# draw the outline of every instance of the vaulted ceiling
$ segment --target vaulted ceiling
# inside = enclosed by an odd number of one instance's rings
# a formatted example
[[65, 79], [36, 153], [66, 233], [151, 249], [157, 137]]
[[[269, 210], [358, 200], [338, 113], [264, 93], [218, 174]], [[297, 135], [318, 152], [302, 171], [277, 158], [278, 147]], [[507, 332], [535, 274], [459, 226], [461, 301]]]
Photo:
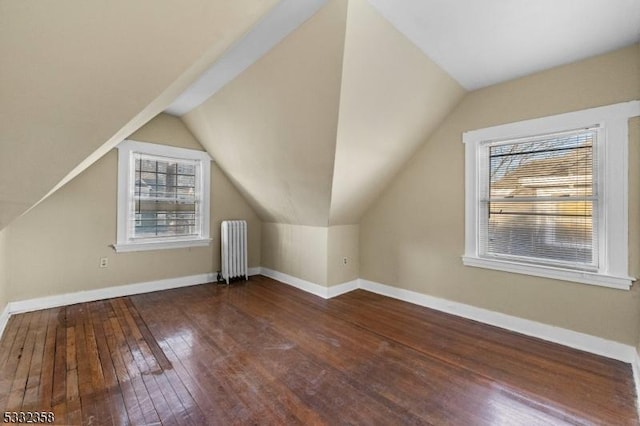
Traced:
[[[640, 39], [640, 3], [636, 0], [585, 0], [578, 9], [574, 3], [543, 0], [539, 2], [487, 0], [473, 5], [464, 0], [299, 0], [297, 6], [308, 13], [295, 12], [297, 17], [314, 15], [295, 29], [288, 28], [286, 38], [277, 28], [278, 14], [267, 15], [253, 34], [240, 41], [232, 52], [243, 55], [242, 68], [232, 72], [231, 60], [221, 60], [226, 70], [203, 77], [167, 110], [180, 116], [265, 221], [320, 226], [358, 223], [363, 213], [467, 91], [622, 47]], [[259, 51], [253, 62], [248, 59], [254, 51]], [[273, 48], [251, 46], [267, 46], [273, 38]], [[592, 25], [597, 16], [599, 25]]]
[[640, 41], [640, 0], [535, 1], [392, 0], [155, 0], [94, 2], [63, 0], [54, 2], [0, 0], [0, 95], [0, 229], [68, 181], [162, 110], [180, 116], [265, 221], [322, 226], [355, 223], [416, 149], [469, 90], [539, 71]]
[[0, 5], [0, 143], [0, 229], [109, 150], [117, 143], [163, 110], [200, 74], [265, 14], [277, 0], [136, 0], [113, 0], [97, 2], [81, 0], [21, 1], [1, 0]]
[[479, 1], [457, 0], [369, 0], [373, 6], [426, 54], [469, 91], [601, 54], [638, 42], [640, 38], [640, 0], [485, 0]]
[[365, 0], [330, 0], [313, 16], [228, 84], [181, 118], [226, 172], [265, 221], [318, 226], [355, 223], [411, 154], [462, 97], [464, 90], [385, 19]]
[[318, 12], [245, 71], [198, 107], [183, 116], [184, 122], [249, 201], [263, 220], [271, 222], [326, 226], [328, 221], [339, 106], [346, 12], [346, 1], [328, 1]]
[[343, 64], [338, 126], [329, 217], [329, 224], [347, 224], [358, 223], [361, 216], [420, 145], [454, 107], [465, 93], [458, 83], [425, 55], [364, 0], [351, 0], [349, 4]]

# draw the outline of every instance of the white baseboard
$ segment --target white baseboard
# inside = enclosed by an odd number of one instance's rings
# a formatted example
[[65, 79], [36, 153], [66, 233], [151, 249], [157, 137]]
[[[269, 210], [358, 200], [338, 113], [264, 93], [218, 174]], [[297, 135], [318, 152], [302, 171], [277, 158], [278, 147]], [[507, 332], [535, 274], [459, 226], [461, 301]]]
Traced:
[[327, 298], [332, 298], [349, 292], [355, 290], [359, 288], [359, 279], [333, 286], [327, 288]]
[[2, 337], [10, 316], [9, 305], [10, 304], [7, 304], [0, 315], [0, 337]]
[[[217, 278], [216, 273], [205, 273], [196, 275], [158, 280], [140, 283], [77, 292], [31, 299], [13, 302], [8, 303], [4, 311], [0, 316], [0, 336], [9, 316], [13, 314], [87, 302], [144, 293], [190, 286], [212, 282], [216, 282]], [[260, 275], [262, 271], [260, 267], [248, 268], [248, 276]]]
[[[190, 286], [212, 282], [216, 282], [217, 277], [217, 273], [206, 273], [197, 275], [159, 280], [140, 283], [77, 292], [18, 301], [8, 303], [3, 311], [0, 315], [0, 337], [2, 336], [10, 315], [21, 313], [50, 308], [94, 301], [137, 294]], [[261, 274], [261, 267], [248, 268], [248, 275], [252, 276]]]
[[277, 271], [263, 267], [261, 269], [261, 274], [268, 277], [281, 282], [297, 288], [320, 297], [327, 299], [328, 295], [327, 287], [299, 278]]
[[[638, 357], [636, 350], [633, 346], [571, 330], [481, 308], [379, 283], [361, 279], [330, 287], [326, 287], [286, 274], [266, 268], [262, 268], [263, 275], [292, 286], [325, 299], [332, 298], [356, 289], [362, 289], [386, 296], [480, 322], [566, 346], [625, 362], [635, 364]], [[640, 360], [637, 368], [640, 379]]]
[[636, 402], [639, 418], [640, 416], [640, 357], [637, 351], [638, 350], [634, 350], [634, 358], [631, 363], [636, 392], [636, 397], [638, 398], [637, 403]]
[[206, 273], [197, 275], [159, 280], [127, 285], [117, 286], [98, 289], [37, 298], [20, 301], [12, 302], [8, 304], [9, 315], [25, 312], [99, 300], [170, 289], [207, 283], [216, 281], [216, 274], [212, 273]]
[[635, 348], [629, 345], [578, 332], [533, 321], [505, 314], [423, 294], [362, 279], [361, 278], [359, 288], [404, 301], [484, 323], [585, 351], [632, 364], [637, 356]]
[[[249, 268], [249, 275], [261, 274], [326, 299], [338, 296], [356, 289], [362, 289], [397, 299], [488, 324], [618, 360], [632, 364], [635, 380], [640, 392], [640, 359], [635, 347], [617, 342], [578, 332], [468, 305], [362, 279], [352, 281], [331, 287], [327, 287], [266, 268]], [[78, 292], [19, 301], [8, 303], [0, 316], [0, 337], [9, 319], [13, 314], [73, 304], [201, 284], [216, 281], [216, 273], [202, 274]]]
[[359, 283], [357, 279], [352, 281], [329, 287], [321, 285], [293, 276], [267, 268], [263, 267], [261, 268], [261, 274], [268, 277], [294, 287], [323, 298], [328, 299], [354, 290], [358, 288]]

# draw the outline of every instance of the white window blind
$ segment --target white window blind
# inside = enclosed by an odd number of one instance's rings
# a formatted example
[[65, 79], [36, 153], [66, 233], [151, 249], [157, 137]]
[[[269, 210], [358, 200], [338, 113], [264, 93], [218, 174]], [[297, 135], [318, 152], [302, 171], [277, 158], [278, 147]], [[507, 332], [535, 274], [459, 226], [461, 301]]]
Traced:
[[598, 127], [584, 129], [484, 144], [483, 162], [481, 172], [482, 179], [480, 191], [479, 255], [486, 257], [494, 257], [587, 270], [598, 270], [598, 210], [597, 155]]
[[629, 289], [634, 278], [628, 274], [628, 183], [629, 118], [640, 115], [640, 101], [632, 101], [503, 124], [464, 132], [465, 157], [465, 251], [462, 260], [465, 266], [475, 267], [621, 289]]

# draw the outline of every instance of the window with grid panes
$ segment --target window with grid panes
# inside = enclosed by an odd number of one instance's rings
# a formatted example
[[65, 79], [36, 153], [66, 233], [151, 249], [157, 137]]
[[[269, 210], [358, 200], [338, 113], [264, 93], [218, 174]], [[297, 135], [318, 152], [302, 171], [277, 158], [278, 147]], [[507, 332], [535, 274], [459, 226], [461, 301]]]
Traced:
[[204, 245], [209, 243], [209, 157], [205, 152], [132, 141], [125, 141], [119, 147], [119, 193], [118, 242], [115, 249], [124, 251]]

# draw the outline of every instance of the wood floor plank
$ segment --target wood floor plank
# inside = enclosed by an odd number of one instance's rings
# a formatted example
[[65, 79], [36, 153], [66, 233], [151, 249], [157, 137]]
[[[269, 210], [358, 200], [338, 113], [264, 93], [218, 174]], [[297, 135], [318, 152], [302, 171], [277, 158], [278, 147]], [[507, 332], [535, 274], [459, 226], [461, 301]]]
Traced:
[[[244, 394], [236, 389], [228, 389], [229, 384], [217, 381], [224, 375], [210, 363], [202, 363], [198, 361], [199, 357], [193, 357], [195, 362], [188, 363], [185, 367], [192, 371], [190, 381], [194, 377], [206, 377], [206, 380], [201, 380], [195, 383], [203, 383], [207, 385], [214, 384], [206, 390], [213, 400], [213, 403], [218, 407], [217, 411], [228, 416], [221, 419], [219, 415], [216, 423], [225, 424], [232, 422], [250, 422], [251, 410], [258, 411], [257, 407], [251, 407], [251, 401], [247, 400], [246, 391]], [[176, 338], [166, 339], [165, 343], [170, 342], [172, 351], [175, 351], [179, 359], [184, 359], [185, 355], [192, 354], [197, 350], [199, 351], [206, 350], [192, 342], [199, 340], [189, 336], [189, 339]], [[162, 309], [162, 313], [170, 318], [181, 310], [173, 312]], [[226, 358], [229, 356], [217, 354], [214, 358]], [[190, 317], [188, 322], [193, 323], [193, 321]], [[291, 415], [287, 419], [292, 420]], [[237, 374], [233, 372], [230, 374]]]
[[163, 381], [159, 384], [164, 388], [170, 389], [175, 393], [175, 397], [179, 400], [179, 406], [181, 410], [177, 415], [179, 419], [184, 419], [186, 424], [199, 425], [206, 423], [206, 418], [178, 375], [174, 371], [173, 363], [169, 360], [167, 355], [160, 346], [157, 340], [149, 330], [146, 323], [140, 315], [135, 305], [128, 298], [125, 302], [126, 306], [139, 330], [142, 338], [149, 348], [162, 370], [166, 374], [155, 376]]
[[29, 372], [38, 333], [38, 324], [45, 312], [38, 311], [31, 316], [29, 321], [24, 344], [19, 351], [18, 360], [6, 407], [6, 411], [20, 411], [23, 403], [27, 384], [29, 377]]
[[[81, 424], [82, 420], [82, 409], [79, 386], [76, 340], [77, 335], [76, 330], [76, 326], [70, 326], [67, 323], [66, 332], [66, 399], [66, 415], [70, 424]], [[69, 312], [71, 309], [67, 309]]]
[[156, 379], [156, 374], [160, 374], [162, 371], [158, 363], [146, 346], [135, 322], [128, 311], [126, 305], [122, 299], [117, 299], [114, 304], [118, 314], [118, 318], [124, 334], [125, 339], [131, 351], [136, 366], [144, 384], [149, 394], [151, 402], [160, 419], [165, 423], [170, 424], [180, 424], [180, 420], [176, 418], [174, 410], [179, 412], [179, 408], [175, 406], [177, 398], [173, 399], [170, 391], [161, 387]]
[[182, 342], [178, 342], [183, 338], [177, 337], [170, 340], [165, 340], [160, 345], [173, 363], [176, 373], [187, 390], [192, 397], [198, 408], [206, 419], [206, 424], [218, 424], [222, 425], [232, 423], [229, 411], [222, 409], [224, 407], [216, 400], [215, 395], [219, 390], [216, 379], [209, 372], [200, 362], [184, 359], [190, 356], [181, 351], [181, 347], [187, 346]]
[[55, 412], [56, 424], [117, 425], [159, 424], [168, 425], [286, 424], [386, 424], [543, 425], [575, 424], [638, 425], [635, 390], [630, 365], [360, 290], [327, 301], [264, 277], [253, 277], [248, 282], [225, 285], [209, 284], [75, 305], [12, 316], [0, 344], [0, 405], [5, 408]]
[[[116, 408], [111, 406], [112, 401], [109, 388], [105, 386], [105, 381], [102, 366], [102, 361], [98, 352], [95, 326], [91, 312], [93, 304], [86, 303], [81, 305], [83, 310], [84, 342], [85, 347], [84, 352], [86, 359], [85, 364], [88, 377], [87, 382], [90, 394], [84, 397], [92, 400], [95, 410], [95, 417], [105, 424], [113, 424], [112, 414]], [[105, 364], [109, 362], [105, 361]]]
[[49, 309], [46, 325], [45, 339], [43, 352], [38, 399], [35, 409], [43, 411], [51, 411], [52, 407], [52, 399], [54, 382], [55, 362], [56, 333], [57, 327], [57, 318], [61, 309], [59, 308]]
[[[113, 333], [116, 350], [120, 353], [123, 365], [126, 370], [128, 379], [135, 393], [145, 424], [152, 424], [160, 422], [160, 418], [157, 413], [148, 390], [141, 377], [141, 375], [126, 339], [118, 317], [116, 312], [116, 316], [110, 318], [109, 323]], [[115, 310], [115, 302], [111, 300], [111, 309]]]
[[[181, 335], [172, 341], [172, 345], [179, 353], [188, 354], [192, 361], [188, 365], [193, 377], [207, 377], [205, 383], [211, 399], [220, 413], [224, 413], [222, 419], [226, 422], [251, 422], [252, 411], [247, 406], [247, 402], [242, 393], [245, 389], [242, 382], [230, 384], [230, 378], [226, 373], [233, 374], [219, 369], [220, 360], [229, 358], [217, 347], [211, 347], [211, 339], [198, 339], [197, 324], [190, 318], [190, 337]], [[260, 410], [257, 403], [253, 408], [256, 412]], [[225, 364], [224, 368], [231, 368]]]
[[[172, 415], [168, 421], [173, 422], [179, 425], [186, 424], [190, 424], [190, 419], [188, 414], [180, 399], [171, 385], [166, 378], [164, 374], [159, 374], [167, 369], [171, 369], [172, 367], [165, 354], [160, 352], [151, 333], [146, 330], [146, 325], [139, 315], [131, 302], [126, 299], [119, 300], [120, 310], [124, 317], [129, 328], [132, 338], [141, 353], [142, 358], [144, 362], [143, 366], [151, 371], [152, 375], [150, 378], [149, 385], [158, 389], [160, 394], [165, 401], [164, 405], [170, 408]], [[155, 344], [149, 344], [152, 340]], [[157, 350], [151, 350], [152, 347]], [[160, 404], [164, 403], [160, 400]]]
[[[131, 423], [126, 404], [125, 403], [122, 390], [119, 385], [113, 358], [108, 345], [104, 326], [107, 321], [104, 300], [93, 304], [89, 304], [91, 324], [93, 326], [97, 352], [93, 354], [92, 364], [92, 374], [97, 375], [98, 381], [93, 385], [104, 389], [103, 397], [109, 400], [108, 406], [109, 414], [112, 417], [112, 423], [118, 425], [123, 425]], [[100, 371], [93, 371], [99, 369]]]
[[[372, 397], [382, 396], [386, 399], [385, 404], [395, 404], [394, 410], [405, 409], [435, 424], [451, 421], [457, 424], [469, 424], [473, 418], [454, 417], [447, 408], [450, 403], [439, 398], [438, 388], [448, 387], [447, 399], [451, 398], [466, 406], [476, 406], [471, 415], [476, 419], [484, 399], [473, 399], [469, 397], [482, 392], [469, 392], [469, 387], [477, 384], [462, 384], [456, 388], [449, 378], [455, 371], [447, 364], [440, 365], [440, 383], [435, 375], [437, 371], [433, 359], [426, 362], [419, 362], [422, 357], [403, 347], [399, 347], [373, 334], [366, 340], [361, 339], [362, 334], [356, 330], [350, 334], [330, 323], [306, 325], [304, 333], [296, 333], [292, 330], [290, 336], [298, 348], [306, 350], [306, 357], [314, 357], [315, 352], [323, 355], [320, 357], [342, 372], [346, 380], [365, 393], [375, 388], [375, 392], [370, 392]], [[286, 332], [287, 327], [279, 327], [281, 318], [284, 326], [296, 317], [288, 317], [286, 310], [265, 308], [267, 312], [253, 311], [253, 308], [260, 309], [262, 304], [249, 305], [243, 302], [248, 312], [259, 317], [270, 311], [277, 312], [270, 317], [270, 323], [282, 332]], [[334, 352], [352, 352], [360, 354], [359, 358], [328, 357], [324, 354]], [[413, 386], [423, 387], [424, 392], [419, 395], [411, 392]], [[429, 377], [424, 376], [420, 377], [419, 372], [430, 370]], [[425, 397], [431, 403], [427, 406], [420, 403]], [[443, 413], [448, 413], [446, 418], [437, 417]], [[430, 384], [435, 390], [432, 394], [429, 390]], [[362, 358], [369, 360], [363, 363]], [[547, 415], [547, 420], [553, 419]]]
[[[117, 344], [115, 335], [112, 326], [112, 321], [117, 321], [108, 315], [103, 322], [103, 326], [106, 342], [111, 360], [113, 364], [115, 375], [117, 379], [118, 386], [122, 394], [123, 401], [126, 408], [126, 413], [128, 418], [132, 424], [145, 424], [145, 419], [127, 369], [122, 358], [122, 355]], [[107, 311], [106, 307], [102, 306], [103, 310]]]
[[50, 313], [46, 311], [41, 311], [37, 321], [33, 323], [35, 335], [35, 341], [28, 374], [28, 379], [26, 384], [24, 398], [22, 404], [21, 411], [40, 411], [42, 407], [39, 395], [39, 390], [41, 382], [42, 367], [48, 321]]
[[27, 314], [22, 315], [14, 315], [10, 317], [5, 327], [5, 330], [0, 341], [0, 368], [4, 368], [4, 367], [10, 358], [11, 350], [18, 334], [22, 327], [22, 323], [26, 320]]
[[82, 304], [69, 307], [70, 315], [74, 325], [74, 345], [76, 356], [76, 373], [74, 377], [77, 381], [78, 395], [82, 409], [81, 410], [82, 420], [83, 424], [90, 424], [100, 418], [100, 413], [95, 396], [95, 392], [92, 384], [88, 353], [87, 352], [87, 330], [85, 326], [84, 316], [85, 312]]
[[[338, 404], [342, 407], [341, 418], [354, 419], [365, 414], [359, 412], [357, 406], [349, 403], [350, 398], [357, 398], [368, 407], [366, 415], [376, 418], [384, 413], [393, 424], [413, 423], [419, 420], [398, 407], [389, 413], [387, 407], [368, 394], [362, 392], [329, 365], [322, 362], [315, 362], [301, 353], [292, 343], [271, 329], [256, 326], [239, 312], [228, 309], [218, 321], [229, 321], [243, 326], [240, 330], [236, 325], [233, 333], [216, 334], [218, 347], [227, 347], [231, 359], [220, 366], [228, 366], [229, 370], [220, 370], [223, 375], [231, 377], [238, 376], [247, 380], [247, 384], [262, 383], [270, 377], [286, 376], [288, 389], [300, 398], [301, 402], [323, 417], [328, 423], [335, 422], [335, 418], [327, 417], [331, 411], [330, 407]], [[262, 389], [251, 389], [245, 390], [241, 388], [234, 391], [246, 396], [248, 401], [255, 399], [262, 404], [265, 400], [256, 396], [263, 393]], [[316, 391], [327, 382], [334, 382], [343, 392], [336, 400], [336, 395]], [[266, 404], [263, 408], [265, 415], [277, 413], [281, 415], [279, 407]], [[204, 329], [214, 326], [215, 320], [203, 316], [207, 321], [200, 326]], [[269, 376], [260, 374], [269, 371]], [[204, 352], [206, 357], [213, 354]]]
[[[21, 355], [29, 324], [32, 315], [30, 313], [12, 317], [7, 325], [2, 340], [2, 353], [0, 353], [0, 358], [2, 362], [0, 370], [0, 388], [3, 392], [0, 392], [0, 409], [7, 410], [7, 405], [11, 387]], [[12, 326], [12, 330], [7, 327]]]
[[59, 424], [63, 424], [67, 423], [67, 401], [66, 397], [67, 387], [66, 383], [67, 371], [67, 353], [66, 349], [67, 345], [66, 334], [67, 336], [66, 317], [66, 308], [62, 308], [56, 322], [55, 337], [56, 335], [54, 358], [53, 382], [52, 386], [51, 405], [52, 409]]
[[[523, 349], [528, 341], [534, 340], [520, 335], [519, 345], [510, 345], [506, 339], [499, 343], [490, 344], [484, 337], [478, 345], [478, 334], [457, 334], [456, 339], [459, 344], [440, 347], [432, 342], [447, 341], [451, 338], [450, 334], [446, 336], [441, 333], [433, 334], [420, 334], [401, 325], [407, 321], [401, 317], [395, 317], [380, 309], [372, 309], [367, 314], [367, 322], [356, 322], [362, 326], [376, 317], [385, 324], [384, 328], [377, 327], [377, 331], [388, 337], [393, 336], [394, 340], [430, 356], [453, 364], [461, 368], [465, 368], [493, 382], [499, 382], [504, 388], [514, 388], [532, 395], [540, 395], [539, 400], [545, 398], [549, 404], [558, 404], [561, 400], [567, 409], [583, 402], [585, 398], [589, 399], [599, 391], [604, 395], [617, 393], [619, 382], [598, 380], [598, 374], [585, 376], [586, 369], [566, 364], [560, 365], [550, 356], [539, 357], [527, 353], [527, 357], [522, 357]], [[614, 401], [608, 401], [595, 409], [618, 411]], [[541, 375], [539, 371], [546, 371], [550, 368], [555, 369], [556, 373], [552, 378], [545, 374]], [[513, 380], [514, 372], [518, 372], [517, 383]], [[598, 398], [594, 398], [591, 404], [598, 404]], [[500, 363], [496, 365], [494, 359], [500, 359]], [[483, 330], [492, 330], [484, 325]]]
[[[612, 416], [620, 409], [609, 396], [620, 394], [620, 389], [628, 391], [631, 382], [602, 381], [599, 388], [576, 380], [581, 375], [569, 374], [564, 370], [565, 363], [554, 363], [543, 367], [532, 362], [528, 352], [522, 350], [522, 344], [531, 341], [559, 348], [564, 352], [573, 350], [467, 320], [455, 319], [465, 321], [468, 327], [479, 327], [487, 332], [499, 333], [508, 336], [515, 336], [520, 344], [510, 345], [506, 342], [495, 346], [494, 351], [488, 349], [476, 350], [476, 345], [484, 340], [476, 335], [466, 333], [438, 332], [434, 336], [429, 329], [441, 327], [425, 327], [419, 322], [395, 318], [383, 309], [376, 309], [370, 304], [363, 304], [357, 297], [361, 294], [371, 295], [364, 291], [357, 291], [329, 301], [318, 302], [325, 312], [346, 322], [421, 352], [430, 357], [469, 371], [490, 382], [498, 382], [503, 389], [517, 389], [518, 394], [536, 395], [537, 403], [571, 413], [573, 407], [583, 407], [575, 414], [590, 419], [590, 411], [609, 411]], [[293, 289], [284, 289], [285, 293], [292, 292], [290, 299], [278, 298], [282, 309], [299, 309], [311, 306], [305, 294], [299, 294]], [[452, 315], [440, 314], [438, 325], [446, 325]], [[557, 374], [539, 374], [554, 366]], [[265, 285], [262, 291], [273, 292], [272, 286]], [[372, 295], [379, 300], [391, 300], [377, 295]], [[519, 352], [519, 357], [511, 356], [512, 351]], [[584, 404], [585, 398], [592, 401], [589, 405]], [[620, 364], [615, 361], [608, 360], [608, 364]], [[624, 377], [631, 378], [630, 370]], [[599, 397], [593, 397], [596, 392], [600, 392]], [[613, 398], [618, 402], [625, 398]], [[357, 308], [366, 305], [366, 310]], [[594, 355], [586, 354], [588, 359]], [[415, 325], [407, 328], [407, 324]]]

